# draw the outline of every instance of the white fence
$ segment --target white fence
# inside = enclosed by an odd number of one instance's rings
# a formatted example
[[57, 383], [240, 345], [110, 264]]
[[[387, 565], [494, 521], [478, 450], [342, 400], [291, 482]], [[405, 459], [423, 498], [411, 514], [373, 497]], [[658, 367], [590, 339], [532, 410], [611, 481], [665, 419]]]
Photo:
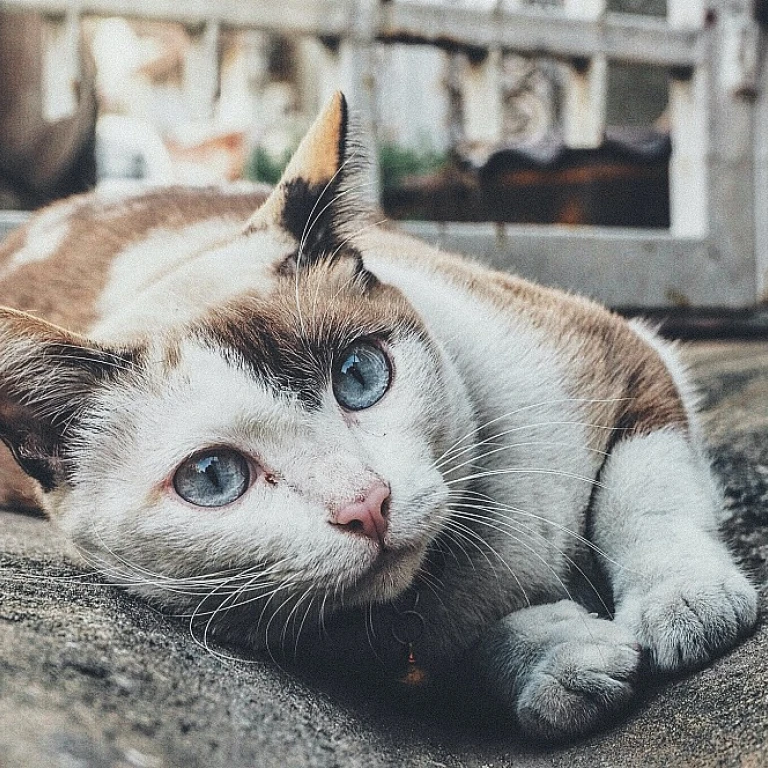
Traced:
[[[448, 248], [474, 253], [493, 264], [551, 284], [590, 294], [614, 306], [749, 306], [768, 298], [768, 73], [765, 37], [754, 18], [752, 0], [667, 0], [667, 18], [607, 12], [607, 0], [565, 0], [561, 9], [534, 9], [521, 0], [477, 1], [442, 5], [402, 0], [15, 0], [0, 0], [1, 10], [38, 10], [59, 22], [61, 44], [74, 47], [80, 18], [85, 15], [115, 15], [181, 22], [198, 30], [196, 59], [198, 99], [214, 101], [218, 80], [217, 38], [221, 27], [247, 28], [333, 40], [318, 74], [317, 88], [322, 96], [341, 86], [372, 137], [375, 133], [374, 108], [377, 84], [372, 52], [375, 44], [426, 43], [472, 54], [472, 71], [463, 92], [465, 123], [492, 135], [501, 118], [500, 55], [506, 51], [555, 57], [568, 65], [563, 121], [566, 143], [573, 147], [599, 147], [605, 127], [608, 60], [663, 66], [670, 70], [669, 111], [673, 152], [670, 167], [670, 231], [630, 230], [616, 228], [408, 222], [403, 227]], [[64, 79], [74, 85], [78, 58], [73, 50]]]

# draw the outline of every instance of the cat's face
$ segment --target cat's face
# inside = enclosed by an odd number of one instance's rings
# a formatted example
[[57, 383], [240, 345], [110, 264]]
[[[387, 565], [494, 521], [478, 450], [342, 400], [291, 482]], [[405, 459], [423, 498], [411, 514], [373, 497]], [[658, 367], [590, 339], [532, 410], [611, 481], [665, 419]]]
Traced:
[[[452, 412], [445, 362], [399, 293], [379, 283], [366, 285], [351, 272], [352, 263], [343, 260], [330, 267], [320, 265], [303, 277], [297, 293], [294, 279], [286, 276], [269, 296], [244, 298], [201, 320], [189, 333], [145, 351], [133, 363], [135, 369], [100, 392], [68, 438], [72, 471], [57, 511], [62, 525], [79, 544], [105, 563], [116, 577], [145, 582], [140, 591], [168, 600], [164, 578], [253, 569], [254, 583], [292, 584], [293, 592], [314, 591], [332, 605], [336, 600], [351, 604], [392, 598], [411, 583], [428, 547], [442, 528], [447, 489], [435, 464], [462, 434], [464, 414]], [[344, 517], [344, 512], [372, 496], [379, 509]], [[381, 531], [365, 531], [366, 516], [381, 512]]]
[[336, 101], [309, 134], [276, 191], [230, 247], [259, 262], [267, 278], [213, 305], [201, 301], [199, 315], [120, 349], [97, 345], [18, 312], [0, 312], [0, 437], [10, 446], [21, 467], [42, 483], [49, 512], [105, 575], [167, 605], [228, 619], [236, 614], [255, 642], [264, 641], [263, 619], [282, 612], [305, 616], [311, 611], [392, 599], [413, 583], [430, 546], [444, 526], [449, 492], [440, 470], [444, 453], [472, 431], [472, 414], [457, 392], [455, 371], [403, 296], [365, 270], [362, 255], [346, 246], [338, 203], [346, 137], [343, 102]]

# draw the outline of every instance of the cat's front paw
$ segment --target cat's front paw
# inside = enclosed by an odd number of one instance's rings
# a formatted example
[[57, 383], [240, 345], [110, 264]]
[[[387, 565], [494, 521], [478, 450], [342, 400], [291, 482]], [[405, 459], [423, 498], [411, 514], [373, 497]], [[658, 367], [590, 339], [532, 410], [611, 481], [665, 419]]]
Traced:
[[633, 638], [610, 622], [592, 618], [589, 622], [589, 637], [582, 636], [553, 646], [547, 650], [530, 671], [517, 699], [516, 713], [520, 726], [528, 736], [549, 741], [559, 741], [580, 736], [602, 726], [624, 708], [633, 695], [633, 682], [640, 659], [640, 651]]
[[644, 592], [638, 591], [623, 600], [616, 620], [631, 630], [657, 670], [664, 672], [674, 672], [696, 669], [730, 648], [754, 627], [757, 617], [757, 591], [741, 573], [734, 569], [719, 579], [685, 579], [680, 577], [666, 581]]

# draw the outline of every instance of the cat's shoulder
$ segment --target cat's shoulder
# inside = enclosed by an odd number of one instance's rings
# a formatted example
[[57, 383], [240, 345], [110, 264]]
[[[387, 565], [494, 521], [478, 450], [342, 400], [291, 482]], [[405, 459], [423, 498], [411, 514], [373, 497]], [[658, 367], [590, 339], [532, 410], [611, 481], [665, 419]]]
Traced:
[[[611, 329], [616, 333], [622, 334], [628, 329], [625, 320], [602, 305], [586, 297], [549, 286], [545, 286], [519, 276], [512, 271], [494, 269], [474, 258], [447, 251], [387, 225], [367, 230], [359, 239], [361, 252], [374, 262], [379, 259], [405, 272], [413, 272], [432, 284], [435, 291], [445, 286], [448, 290], [470, 295], [474, 300], [496, 310], [527, 319], [529, 323], [545, 331], [557, 332], [557, 336], [568, 335], [567, 329], [589, 335], [604, 335]], [[511, 260], [508, 270], [514, 270], [515, 266]]]

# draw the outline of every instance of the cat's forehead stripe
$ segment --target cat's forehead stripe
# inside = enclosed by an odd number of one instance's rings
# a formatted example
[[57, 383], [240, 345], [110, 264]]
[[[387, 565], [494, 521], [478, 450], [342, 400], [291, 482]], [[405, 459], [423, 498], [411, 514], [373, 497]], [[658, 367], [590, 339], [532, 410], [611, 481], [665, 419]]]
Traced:
[[294, 394], [310, 408], [320, 404], [333, 364], [346, 347], [358, 338], [375, 338], [388, 342], [409, 334], [425, 339], [425, 330], [396, 291], [385, 286], [354, 285], [354, 276], [346, 272], [347, 265], [341, 265], [325, 282], [322, 274], [316, 274], [314, 279], [300, 280], [297, 288], [294, 279], [284, 278], [281, 288], [268, 298], [256, 297], [243, 299], [223, 309], [213, 311], [194, 329], [197, 336], [209, 347], [221, 350], [232, 362], [243, 365], [260, 380], [277, 391]]

